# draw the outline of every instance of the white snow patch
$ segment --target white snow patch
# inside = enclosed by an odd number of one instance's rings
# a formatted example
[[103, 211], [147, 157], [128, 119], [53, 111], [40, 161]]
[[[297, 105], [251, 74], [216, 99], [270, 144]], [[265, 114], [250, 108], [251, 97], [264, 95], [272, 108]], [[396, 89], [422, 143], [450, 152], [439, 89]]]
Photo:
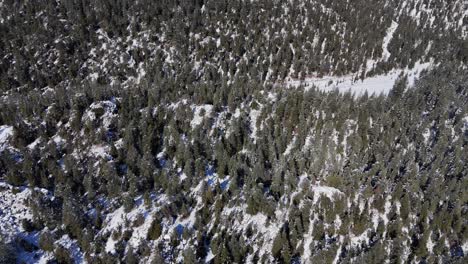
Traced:
[[57, 134], [52, 137], [52, 141], [55, 142], [56, 145], [60, 147], [61, 146], [66, 143], [65, 139], [64, 139], [59, 135]]
[[122, 138], [118, 140], [114, 143], [114, 146], [118, 149], [122, 148], [124, 145], [123, 139]]
[[111, 156], [108, 154], [109, 150], [109, 147], [107, 146], [97, 145], [93, 145], [90, 149], [90, 153], [95, 157], [97, 157], [105, 159], [110, 159]]
[[369, 229], [368, 229], [361, 234], [357, 236], [353, 235], [355, 234], [350, 234], [350, 243], [353, 248], [355, 248], [360, 245], [363, 241], [365, 244], [369, 244], [369, 240], [368, 236], [367, 232], [368, 234]]
[[191, 127], [194, 128], [202, 123], [203, 119], [211, 114], [213, 107], [213, 105], [210, 105], [206, 104], [208, 105], [194, 106], [192, 108], [194, 112], [194, 116], [192, 120], [191, 121]]
[[272, 92], [268, 92], [268, 96], [267, 97], [271, 103], [273, 103], [277, 101], [277, 93]]
[[326, 196], [327, 197], [331, 200], [333, 201], [335, 195], [343, 195], [343, 192], [333, 187], [315, 185], [311, 187], [311, 188], [314, 194], [314, 196], [313, 203], [315, 204], [322, 195]]
[[462, 246], [462, 249], [465, 255], [466, 254], [468, 253], [468, 241], [467, 241], [465, 242], [464, 242]]
[[312, 244], [313, 240], [312, 231], [313, 233], [313, 224], [310, 224], [309, 227], [308, 233], [304, 235], [305, 239], [304, 240], [304, 250], [303, 255], [304, 263], [308, 263], [309, 260], [312, 255], [312, 253], [310, 249], [310, 245]]
[[179, 177], [180, 179], [180, 181], [182, 181], [188, 178], [186, 174], [183, 172], [182, 172]]
[[9, 139], [13, 136], [13, 127], [11, 126], [4, 125], [0, 126], [0, 152], [4, 150], [7, 146], [7, 143]]
[[430, 134], [430, 130], [431, 129], [427, 128], [426, 129], [422, 135], [423, 135], [424, 139], [424, 143], [427, 144], [429, 140], [431, 133]]
[[283, 154], [284, 156], [288, 156], [291, 152], [295, 145], [297, 137], [295, 136], [293, 139], [288, 145], [284, 153]]
[[392, 208], [391, 199], [391, 197], [389, 196], [387, 196], [384, 207], [385, 211], [382, 217], [382, 218], [384, 222], [384, 224], [386, 227], [389, 220], [387, 216], [390, 212]]
[[298, 87], [302, 85], [307, 89], [314, 87], [322, 91], [329, 92], [336, 90], [342, 93], [350, 92], [356, 95], [362, 95], [366, 92], [370, 95], [388, 94], [393, 87], [400, 74], [403, 73], [408, 76], [408, 86], [410, 87], [414, 85], [416, 79], [419, 78], [421, 71], [430, 67], [432, 63], [418, 63], [411, 69], [395, 69], [384, 75], [379, 75], [366, 78], [364, 80], [356, 79], [355, 75], [347, 75], [340, 77], [333, 76], [315, 77], [306, 78], [304, 81], [300, 80], [295, 80], [287, 81], [286, 84], [292, 87]]
[[257, 136], [256, 137], [257, 131], [257, 124], [256, 126], [257, 120], [261, 112], [260, 110], [256, 110], [252, 109], [250, 112], [250, 118], [251, 122], [250, 123], [251, 132], [251, 137], [255, 144], [256, 140]]
[[[426, 246], [428, 251], [432, 254], [433, 252], [433, 248], [435, 245], [435, 244], [432, 240], [432, 230], [431, 233], [429, 235]], [[466, 252], [465, 249], [464, 252]]]
[[233, 115], [234, 118], [239, 118], [241, 114], [239, 107], [238, 109], [237, 107]]
[[463, 129], [465, 131], [467, 131], [468, 129], [468, 116], [465, 116], [463, 119], [463, 124], [464, 122]]
[[26, 147], [31, 150], [32, 150], [36, 148], [39, 143], [40, 145], [41, 139], [40, 137], [38, 138]]
[[312, 135], [308, 135], [305, 140], [305, 142], [303, 146], [303, 151], [305, 151], [309, 149], [311, 147], [312, 143], [312, 139], [313, 139]]
[[212, 248], [210, 248], [207, 255], [205, 259], [205, 263], [209, 263], [213, 260], [214, 260], [215, 257], [211, 249]]
[[390, 58], [390, 53], [388, 49], [388, 45], [390, 42], [394, 34], [394, 33], [398, 26], [398, 23], [394, 21], [393, 20], [391, 26], [387, 29], [387, 33], [383, 40], [382, 48], [383, 52], [383, 54], [382, 55], [384, 60], [388, 60], [389, 56]]
[[372, 220], [373, 228], [376, 230], [378, 226], [380, 219], [380, 215], [378, 211], [379, 210], [372, 209]]
[[26, 204], [27, 200], [31, 194], [31, 191], [28, 189], [19, 189], [12, 186], [4, 182], [0, 182], [0, 235], [7, 239], [11, 239], [21, 232], [24, 232], [22, 225], [22, 219], [32, 219], [32, 214], [29, 208]]

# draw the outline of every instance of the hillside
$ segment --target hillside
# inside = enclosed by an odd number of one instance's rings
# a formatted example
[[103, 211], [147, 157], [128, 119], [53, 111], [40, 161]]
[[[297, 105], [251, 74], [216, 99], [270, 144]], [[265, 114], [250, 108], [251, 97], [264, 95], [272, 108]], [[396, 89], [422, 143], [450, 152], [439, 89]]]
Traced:
[[235, 0], [123, 1], [63, 0], [59, 1], [0, 0], [0, 263], [418, 263], [466, 263], [468, 256], [468, 61], [468, 5], [462, 0], [367, 0], [345, 1], [319, 0]]

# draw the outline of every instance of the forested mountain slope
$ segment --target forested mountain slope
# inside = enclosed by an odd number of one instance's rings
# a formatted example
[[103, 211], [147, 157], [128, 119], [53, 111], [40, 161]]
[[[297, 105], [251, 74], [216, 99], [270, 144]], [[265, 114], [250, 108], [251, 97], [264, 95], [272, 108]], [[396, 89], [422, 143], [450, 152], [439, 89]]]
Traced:
[[259, 81], [283, 81], [286, 77], [303, 78], [311, 75], [356, 73], [365, 75], [381, 73], [393, 68], [402, 68], [432, 59], [436, 61], [453, 60], [466, 63], [468, 58], [466, 3], [462, 1], [430, 0], [369, 0], [346, 1], [316, 0], [272, 1], [268, 0], [248, 1], [170, 1], [159, 3], [144, 0], [134, 1], [11, 1], [4, 0], [0, 9], [1, 18], [0, 31], [3, 37], [0, 46], [2, 91], [7, 91], [15, 88], [30, 89], [63, 84], [67, 85], [85, 80], [96, 80], [101, 84], [115, 84], [145, 76], [149, 86], [174, 77], [178, 83], [208, 83], [215, 85], [241, 78]]
[[[333, 1], [329, 0], [145, 1], [93, 1], [89, 0], [33, 1], [2, 0], [0, 10], [0, 263], [276, 263], [466, 263], [468, 251], [468, 68], [468, 11], [464, 1], [430, 0], [377, 0]], [[325, 89], [314, 81], [337, 80], [381, 80], [382, 76], [394, 76], [388, 95], [374, 95]]]

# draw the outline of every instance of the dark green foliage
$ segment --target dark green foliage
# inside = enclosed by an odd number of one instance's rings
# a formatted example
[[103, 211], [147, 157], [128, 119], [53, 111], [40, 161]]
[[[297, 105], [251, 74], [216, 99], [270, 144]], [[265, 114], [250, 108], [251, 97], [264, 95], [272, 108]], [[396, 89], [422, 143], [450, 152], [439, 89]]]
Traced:
[[46, 231], [47, 232], [42, 233], [39, 239], [39, 246], [42, 250], [46, 251], [51, 252], [54, 250], [54, 239], [51, 233]]
[[124, 259], [125, 263], [132, 264], [136, 264], [138, 263], [138, 259], [134, 252], [132, 248], [130, 248], [126, 254], [126, 255]]
[[[11, 189], [1, 191], [22, 192], [25, 188], [32, 193], [25, 205], [32, 209], [33, 220], [22, 225], [25, 232], [40, 232], [39, 247], [54, 254], [58, 263], [71, 262], [68, 249], [53, 245], [53, 240], [69, 235], [91, 261], [97, 263], [136, 262], [172, 263], [182, 256], [184, 263], [203, 263], [211, 248], [214, 263], [274, 262], [294, 263], [310, 250], [313, 263], [329, 263], [337, 257], [344, 262], [454, 262], [457, 246], [466, 242], [468, 235], [466, 224], [467, 154], [468, 72], [459, 65], [467, 60], [460, 1], [366, 1], [296, 0], [260, 1], [87, 1], [5, 1], [0, 8], [0, 92], [0, 125], [13, 126], [14, 134], [0, 151], [0, 181], [5, 181]], [[286, 88], [283, 81], [319, 76], [350, 74], [357, 80], [430, 60], [437, 65], [412, 87], [408, 86], [411, 76], [401, 75], [387, 97], [333, 92], [324, 93], [312, 87]], [[121, 208], [128, 215], [143, 204], [147, 211], [130, 220], [124, 217], [117, 230], [101, 232], [108, 223], [110, 214]], [[135, 249], [130, 241], [136, 227], [142, 227], [148, 217], [153, 219], [143, 242]], [[396, 28], [387, 47], [381, 46], [389, 27], [395, 24]], [[117, 241], [115, 254], [106, 252], [106, 241], [111, 238]], [[350, 246], [350, 234], [364, 238], [357, 246]], [[272, 252], [253, 251], [272, 242]], [[432, 253], [427, 247], [429, 237], [435, 245]], [[7, 245], [0, 245], [0, 252], [9, 252]], [[263, 230], [275, 230], [277, 234], [265, 234]], [[183, 223], [181, 231], [171, 225]], [[409, 250], [409, 260], [400, 259]], [[194, 216], [195, 223], [183, 222]]]
[[62, 246], [57, 246], [54, 252], [54, 256], [57, 262], [63, 264], [73, 264], [73, 261], [68, 250]]
[[155, 240], [159, 238], [161, 234], [162, 230], [162, 227], [159, 220], [155, 218], [152, 223], [148, 231], [147, 235], [147, 239], [150, 240]]

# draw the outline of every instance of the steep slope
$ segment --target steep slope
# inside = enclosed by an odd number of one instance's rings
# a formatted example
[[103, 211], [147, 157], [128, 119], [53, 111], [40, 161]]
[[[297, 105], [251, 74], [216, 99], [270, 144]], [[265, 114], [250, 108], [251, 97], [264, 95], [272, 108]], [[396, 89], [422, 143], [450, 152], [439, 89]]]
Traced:
[[468, 252], [467, 162], [468, 128], [467, 9], [463, 1], [424, 0], [390, 1], [275, 0], [235, 1], [108, 1], [68, 0], [42, 2], [1, 0], [0, 4], [0, 206], [0, 262], [13, 254], [18, 262], [35, 263], [225, 263], [376, 263], [380, 262], [465, 263]]

